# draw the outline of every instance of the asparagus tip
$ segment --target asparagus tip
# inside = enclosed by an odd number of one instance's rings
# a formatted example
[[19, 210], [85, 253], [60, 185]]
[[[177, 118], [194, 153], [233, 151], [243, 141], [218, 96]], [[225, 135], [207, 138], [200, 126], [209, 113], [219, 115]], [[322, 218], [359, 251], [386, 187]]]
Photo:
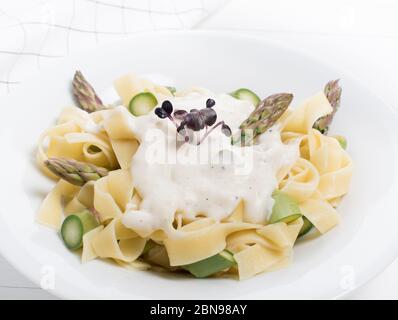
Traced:
[[88, 112], [93, 112], [107, 108], [103, 104], [101, 100], [93, 88], [85, 78], [80, 70], [76, 70], [73, 78], [72, 85], [73, 93], [74, 97], [80, 108]]

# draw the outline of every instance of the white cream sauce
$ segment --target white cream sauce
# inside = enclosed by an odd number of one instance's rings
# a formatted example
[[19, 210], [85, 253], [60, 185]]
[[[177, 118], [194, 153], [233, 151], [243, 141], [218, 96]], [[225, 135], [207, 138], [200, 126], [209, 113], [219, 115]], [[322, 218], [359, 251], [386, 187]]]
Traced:
[[[176, 233], [172, 225], [176, 211], [188, 219], [192, 219], [198, 214], [213, 218], [218, 222], [231, 214], [242, 199], [244, 202], [244, 221], [265, 224], [273, 207], [272, 193], [277, 186], [276, 174], [281, 167], [293, 165], [299, 153], [297, 144], [286, 145], [281, 142], [279, 129], [275, 126], [260, 136], [254, 146], [245, 147], [231, 146], [229, 138], [222, 134], [220, 128], [215, 129], [199, 146], [188, 143], [176, 142], [176, 128], [169, 119], [160, 119], [153, 113], [139, 117], [130, 117], [132, 129], [140, 141], [140, 146], [133, 158], [131, 168], [134, 185], [143, 199], [138, 210], [128, 209], [123, 217], [123, 223], [143, 236], [148, 235], [156, 230], [163, 230], [170, 236]], [[213, 98], [216, 102], [214, 109], [217, 113], [217, 122], [222, 120], [229, 125], [233, 132], [237, 131], [240, 124], [251, 112], [254, 108], [249, 102], [238, 100], [226, 94], [216, 95], [195, 92], [183, 97], [174, 97], [170, 99], [174, 108], [187, 110], [204, 108], [207, 98]], [[196, 142], [201, 137], [196, 136]], [[198, 134], [203, 135], [204, 130]]]

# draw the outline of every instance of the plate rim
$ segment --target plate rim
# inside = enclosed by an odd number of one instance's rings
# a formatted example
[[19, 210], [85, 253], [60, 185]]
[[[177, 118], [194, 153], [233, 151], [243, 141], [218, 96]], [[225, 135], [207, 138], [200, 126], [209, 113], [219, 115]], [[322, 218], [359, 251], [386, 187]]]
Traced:
[[[11, 99], [22, 91], [24, 86], [28, 86], [31, 81], [40, 77], [51, 69], [60, 65], [65, 61], [76, 59], [83, 54], [87, 54], [103, 47], [111, 46], [115, 43], [121, 43], [127, 40], [142, 37], [148, 35], [156, 37], [161, 36], [188, 36], [230, 38], [236, 40], [242, 39], [255, 41], [263, 45], [277, 48], [316, 62], [341, 75], [353, 82], [362, 89], [367, 90], [372, 97], [377, 100], [383, 105], [389, 108], [391, 107], [384, 101], [359, 79], [349, 72], [341, 69], [333, 63], [328, 62], [317, 56], [301, 48], [294, 47], [278, 41], [268, 39], [259, 35], [252, 35], [239, 31], [225, 31], [208, 29], [204, 30], [171, 30], [138, 32], [125, 38], [106, 43], [87, 50], [79, 50], [70, 55], [58, 59], [24, 79], [21, 85], [8, 95], [0, 98], [0, 102], [6, 99]], [[21, 274], [42, 289], [59, 298], [70, 299], [74, 298], [68, 290], [57, 288], [50, 290], [43, 289], [40, 284], [40, 278], [28, 269], [23, 268], [16, 255], [0, 241], [0, 254]], [[398, 247], [394, 250], [390, 250], [391, 253], [389, 257], [384, 260], [388, 263], [375, 263], [365, 280], [360, 281], [353, 287], [347, 290], [343, 290], [340, 294], [329, 298], [332, 299], [341, 299], [346, 297], [358, 290], [372, 280], [386, 269], [398, 257]], [[6, 224], [1, 224], [0, 229], [7, 229]], [[0, 219], [4, 219], [3, 214], [0, 213]], [[135, 297], [132, 299], [139, 299], [139, 297]]]

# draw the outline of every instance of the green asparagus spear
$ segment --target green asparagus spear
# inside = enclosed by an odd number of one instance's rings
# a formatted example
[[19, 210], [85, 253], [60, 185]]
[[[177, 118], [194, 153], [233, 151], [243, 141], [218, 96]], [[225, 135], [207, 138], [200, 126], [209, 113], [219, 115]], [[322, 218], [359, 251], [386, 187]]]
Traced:
[[249, 116], [240, 126], [240, 131], [232, 137], [232, 144], [236, 144], [240, 143], [242, 146], [249, 145], [256, 137], [269, 129], [276, 122], [289, 106], [293, 98], [293, 95], [288, 93], [281, 93], [272, 95], [261, 101], [255, 109]]
[[78, 103], [80, 108], [90, 113], [100, 110], [106, 109], [106, 106], [102, 102], [91, 85], [89, 84], [80, 71], [76, 71], [72, 82], [73, 90], [73, 94], [75, 98]]
[[343, 149], [347, 149], [347, 140], [344, 136], [338, 135], [333, 137], [339, 142], [340, 145]]
[[174, 96], [177, 90], [176, 87], [170, 86], [165, 87], [170, 91], [170, 93]]
[[50, 158], [45, 161], [46, 167], [52, 172], [56, 175], [72, 184], [80, 186], [91, 180], [97, 180], [102, 177], [106, 176], [108, 174], [108, 170], [104, 168], [96, 166], [90, 163], [80, 162], [75, 160], [62, 158]]
[[342, 89], [339, 85], [339, 79], [333, 80], [328, 82], [324, 88], [324, 92], [329, 102], [333, 109], [333, 111], [329, 114], [320, 118], [314, 123], [313, 128], [318, 129], [322, 134], [327, 134], [330, 125], [332, 121], [335, 114], [339, 108], [340, 104]]
[[292, 198], [287, 194], [278, 190], [274, 190], [273, 197], [275, 201], [273, 207], [271, 216], [268, 223], [286, 222], [287, 223], [294, 221], [302, 216], [298, 203]]
[[61, 228], [61, 235], [65, 244], [69, 249], [74, 250], [78, 249], [82, 246], [83, 242], [83, 238], [84, 234], [95, 228], [99, 225], [98, 222], [92, 213], [88, 210], [84, 210], [81, 212], [69, 215], [64, 221]]
[[225, 250], [217, 254], [206, 259], [198, 261], [194, 263], [187, 265], [181, 267], [188, 271], [196, 277], [199, 278], [204, 278], [221, 271], [228, 268], [232, 267], [236, 263], [231, 252]]

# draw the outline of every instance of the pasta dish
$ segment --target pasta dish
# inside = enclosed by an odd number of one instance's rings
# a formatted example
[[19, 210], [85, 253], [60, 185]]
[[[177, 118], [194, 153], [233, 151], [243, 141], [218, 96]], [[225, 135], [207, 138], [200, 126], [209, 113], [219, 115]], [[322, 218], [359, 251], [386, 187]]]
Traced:
[[242, 88], [229, 93], [217, 94], [205, 88], [196, 87], [183, 90], [154, 83], [144, 77], [128, 74], [114, 81], [114, 88], [119, 98], [108, 104], [103, 101], [82, 74], [77, 70], [72, 82], [76, 106], [64, 107], [56, 123], [42, 134], [38, 145], [37, 162], [40, 169], [57, 183], [40, 205], [37, 221], [58, 230], [67, 249], [80, 253], [83, 264], [97, 258], [108, 258], [125, 268], [185, 273], [198, 278], [232, 276], [242, 280], [263, 272], [269, 272], [286, 266], [291, 262], [294, 245], [301, 239], [326, 233], [339, 223], [340, 217], [336, 209], [344, 195], [348, 192], [353, 169], [352, 161], [346, 151], [347, 143], [343, 136], [328, 135], [328, 131], [340, 103], [341, 91], [338, 80], [328, 82], [322, 91], [292, 107], [293, 95], [289, 93], [277, 93], [261, 99], [251, 90]]

